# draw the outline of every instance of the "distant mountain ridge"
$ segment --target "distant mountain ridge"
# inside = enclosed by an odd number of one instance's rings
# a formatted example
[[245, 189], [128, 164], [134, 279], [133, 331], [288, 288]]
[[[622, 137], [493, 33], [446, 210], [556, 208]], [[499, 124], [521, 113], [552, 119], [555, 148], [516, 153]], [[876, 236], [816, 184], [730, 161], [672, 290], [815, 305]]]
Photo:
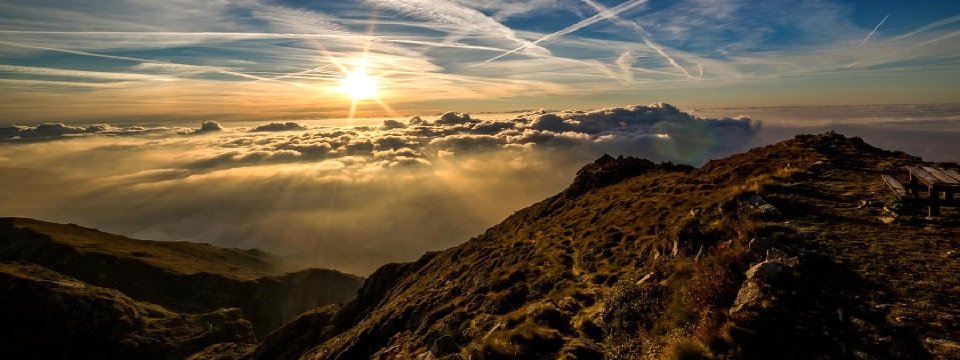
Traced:
[[170, 310], [188, 313], [207, 313], [223, 308], [240, 308], [245, 318], [251, 321], [257, 334], [264, 335], [303, 312], [318, 306], [340, 302], [353, 297], [363, 278], [331, 270], [311, 269], [285, 274], [276, 274], [276, 262], [268, 254], [258, 250], [223, 249], [206, 244], [136, 240], [74, 225], [57, 224], [22, 218], [1, 218], [0, 223], [0, 261], [14, 261], [29, 262], [97, 286], [118, 290], [134, 299], [160, 305]]

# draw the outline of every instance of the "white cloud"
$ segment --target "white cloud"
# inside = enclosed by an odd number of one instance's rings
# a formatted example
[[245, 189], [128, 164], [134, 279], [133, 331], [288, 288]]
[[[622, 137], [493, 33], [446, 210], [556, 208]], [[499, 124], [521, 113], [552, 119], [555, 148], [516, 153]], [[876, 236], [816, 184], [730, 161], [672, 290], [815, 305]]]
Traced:
[[356, 127], [304, 127], [278, 123], [265, 125], [273, 130], [301, 127], [295, 131], [253, 131], [207, 122], [196, 128], [147, 128], [98, 125], [86, 127], [57, 124], [0, 128], [0, 158], [5, 159], [0, 170], [0, 213], [85, 224], [108, 231], [163, 240], [205, 241], [224, 246], [259, 247], [288, 258], [299, 266], [331, 267], [363, 274], [386, 262], [411, 260], [423, 252], [452, 246], [478, 233], [515, 210], [563, 189], [579, 167], [604, 153], [638, 155], [657, 160], [701, 162], [706, 158], [742, 148], [756, 136], [757, 122], [749, 120], [696, 118], [663, 104], [586, 111], [534, 112], [507, 119], [481, 120], [456, 112], [418, 121], [387, 121], [384, 126]]

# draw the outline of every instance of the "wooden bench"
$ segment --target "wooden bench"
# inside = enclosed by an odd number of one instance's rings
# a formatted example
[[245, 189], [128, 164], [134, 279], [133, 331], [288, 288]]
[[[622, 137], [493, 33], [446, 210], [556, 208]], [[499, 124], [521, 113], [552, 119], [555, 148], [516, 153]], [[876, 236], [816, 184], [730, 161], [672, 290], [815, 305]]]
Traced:
[[956, 171], [927, 166], [905, 166], [910, 178], [910, 182], [906, 187], [907, 193], [911, 195], [915, 198], [919, 198], [921, 187], [926, 187], [928, 196], [927, 199], [929, 212], [929, 216], [931, 217], [940, 215], [939, 209], [941, 205], [956, 206], [959, 204], [953, 198], [956, 193], [960, 192], [960, 179], [955, 175], [960, 175]]
[[907, 192], [903, 185], [898, 181], [891, 176], [887, 175], [882, 175], [882, 178], [885, 183], [894, 193], [898, 199], [903, 199], [907, 196]]
[[921, 167], [928, 173], [945, 184], [951, 184], [956, 185], [960, 184], [960, 181], [954, 178], [945, 171], [938, 168], [930, 167]]
[[943, 172], [955, 179], [959, 181], [960, 181], [960, 173], [957, 172], [957, 171], [950, 169], [946, 169], [948, 170], [943, 170]]

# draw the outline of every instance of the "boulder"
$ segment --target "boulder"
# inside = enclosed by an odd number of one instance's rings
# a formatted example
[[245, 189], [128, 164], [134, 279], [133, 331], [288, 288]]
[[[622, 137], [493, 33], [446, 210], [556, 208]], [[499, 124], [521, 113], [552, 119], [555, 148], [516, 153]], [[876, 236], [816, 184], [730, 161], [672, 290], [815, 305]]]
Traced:
[[452, 336], [444, 335], [437, 338], [430, 347], [430, 351], [433, 355], [437, 357], [441, 357], [450, 354], [459, 353], [460, 349], [460, 346]]
[[772, 220], [780, 218], [782, 214], [779, 209], [778, 209], [762, 197], [759, 195], [751, 195], [744, 200], [743, 203], [749, 210], [753, 214], [762, 219]]
[[759, 237], [753, 237], [748, 244], [748, 253], [755, 255], [763, 254], [774, 245], [773, 239], [766, 237], [761, 236]]
[[784, 272], [784, 267], [776, 261], [766, 260], [753, 266], [746, 272], [747, 280], [750, 281], [755, 281], [764, 284], [769, 284], [777, 280], [780, 275]]

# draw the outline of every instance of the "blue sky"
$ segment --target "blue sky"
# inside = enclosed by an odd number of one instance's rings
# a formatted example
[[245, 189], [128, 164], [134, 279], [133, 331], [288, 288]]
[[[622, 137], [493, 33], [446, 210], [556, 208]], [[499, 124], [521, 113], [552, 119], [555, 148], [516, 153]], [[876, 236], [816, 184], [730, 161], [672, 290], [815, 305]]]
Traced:
[[956, 102], [960, 75], [960, 1], [928, 1], [556, 0], [507, 1], [503, 0], [229, 1], [22, 1], [0, 0], [0, 90], [0, 123], [120, 121], [206, 118], [232, 120], [345, 116], [355, 101], [337, 90], [346, 73], [361, 68], [379, 81], [379, 99], [356, 103], [357, 115], [403, 116], [447, 110], [490, 111], [537, 108], [587, 108], [663, 101], [686, 106], [754, 106]]

